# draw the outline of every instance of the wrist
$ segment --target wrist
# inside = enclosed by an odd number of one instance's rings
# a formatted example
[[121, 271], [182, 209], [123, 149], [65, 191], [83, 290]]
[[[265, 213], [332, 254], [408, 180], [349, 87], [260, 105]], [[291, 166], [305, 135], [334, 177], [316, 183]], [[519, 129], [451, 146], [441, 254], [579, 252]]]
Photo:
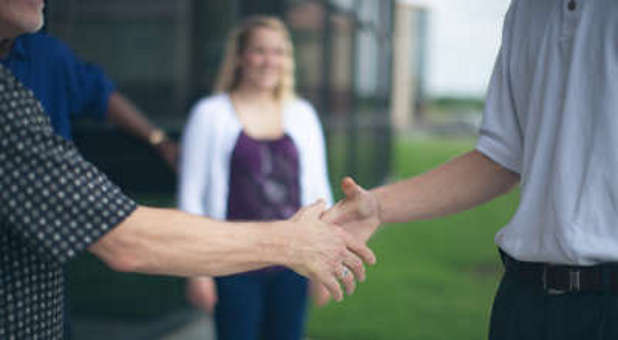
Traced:
[[375, 203], [375, 208], [377, 212], [376, 217], [379, 223], [379, 225], [381, 225], [386, 222], [384, 217], [386, 216], [380, 195], [381, 195], [381, 191], [380, 188], [375, 188], [377, 189], [370, 190], [369, 193], [373, 198]]
[[267, 232], [261, 232], [262, 239], [260, 243], [261, 244], [262, 252], [266, 261], [274, 265], [289, 266], [293, 263], [291, 255], [292, 255], [292, 241], [289, 234], [290, 227], [287, 221], [275, 221], [273, 222], [266, 222], [264, 228]]

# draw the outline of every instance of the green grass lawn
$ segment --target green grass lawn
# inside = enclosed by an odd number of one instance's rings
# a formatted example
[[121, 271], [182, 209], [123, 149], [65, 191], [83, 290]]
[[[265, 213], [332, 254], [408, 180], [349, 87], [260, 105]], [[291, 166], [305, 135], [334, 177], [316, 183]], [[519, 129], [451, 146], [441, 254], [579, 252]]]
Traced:
[[[459, 339], [486, 339], [489, 312], [501, 269], [493, 239], [495, 232], [505, 224], [516, 208], [518, 196], [515, 192], [476, 209], [441, 219], [389, 226], [377, 234], [370, 243], [378, 258], [378, 264], [368, 270], [368, 280], [360, 285], [355, 294], [340, 304], [331, 303], [328, 307], [311, 310], [308, 334], [311, 339], [354, 339], [358, 340], [395, 339]], [[396, 179], [419, 174], [473, 148], [474, 140], [452, 139], [424, 139], [401, 140], [395, 143], [393, 174]]]

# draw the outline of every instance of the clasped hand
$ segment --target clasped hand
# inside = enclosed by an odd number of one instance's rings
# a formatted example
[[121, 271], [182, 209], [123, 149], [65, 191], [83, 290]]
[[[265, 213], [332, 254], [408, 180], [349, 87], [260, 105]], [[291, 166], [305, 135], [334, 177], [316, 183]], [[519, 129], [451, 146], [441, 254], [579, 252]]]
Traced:
[[[365, 190], [357, 184], [351, 178], [347, 177], [342, 180], [342, 190], [346, 197], [338, 202], [331, 208], [321, 215], [321, 220], [334, 226], [334, 228], [340, 228], [347, 235], [363, 245], [367, 242], [381, 223], [379, 202], [371, 192]], [[333, 289], [316, 280], [312, 280], [312, 294], [317, 305], [321, 306], [325, 304], [329, 301], [331, 296], [337, 301], [339, 301], [338, 296], [333, 293]], [[355, 289], [354, 279], [345, 281], [341, 280], [350, 295]], [[365, 277], [364, 267], [362, 271], [362, 276], [355, 276], [360, 281], [364, 281]], [[343, 262], [344, 270], [347, 264]]]
[[[280, 222], [279, 235], [287, 244], [284, 248], [284, 261], [280, 263], [311, 279], [314, 299], [319, 306], [326, 303], [332, 298], [340, 302], [344, 297], [342, 286], [349, 295], [356, 290], [356, 281], [364, 281], [366, 275], [365, 264], [373, 265], [376, 261], [375, 255], [365, 244], [380, 224], [380, 211], [378, 202], [374, 195], [360, 187], [350, 178], [344, 178], [341, 186], [346, 197], [327, 210], [324, 202], [320, 201], [301, 209], [289, 220]], [[188, 292], [189, 300], [206, 311], [211, 312], [217, 299], [214, 283], [210, 278], [190, 280]]]

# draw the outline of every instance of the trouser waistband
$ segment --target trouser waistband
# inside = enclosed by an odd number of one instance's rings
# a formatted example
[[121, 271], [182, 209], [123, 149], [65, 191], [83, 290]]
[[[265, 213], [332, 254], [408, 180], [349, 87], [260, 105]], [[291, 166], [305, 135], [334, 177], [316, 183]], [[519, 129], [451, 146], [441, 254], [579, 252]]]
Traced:
[[500, 249], [501, 257], [507, 273], [514, 275], [517, 279], [541, 286], [548, 294], [558, 294], [582, 292], [610, 292], [618, 295], [618, 264], [614, 263], [610, 263], [591, 266], [554, 265], [552, 264], [520, 261], [513, 258]]

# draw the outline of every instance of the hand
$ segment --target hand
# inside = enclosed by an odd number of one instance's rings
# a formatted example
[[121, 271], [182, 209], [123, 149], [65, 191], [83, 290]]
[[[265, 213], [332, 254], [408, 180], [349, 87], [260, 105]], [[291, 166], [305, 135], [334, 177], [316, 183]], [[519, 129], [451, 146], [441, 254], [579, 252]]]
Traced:
[[179, 146], [176, 142], [171, 140], [167, 139], [160, 143], [155, 146], [155, 147], [159, 155], [174, 171], [178, 170]]
[[[342, 180], [342, 189], [346, 197], [322, 215], [322, 219], [330, 223], [334, 223], [340, 226], [353, 235], [357, 237], [359, 241], [365, 243], [380, 225], [379, 210], [378, 202], [372, 193], [365, 190], [354, 182], [349, 176]], [[311, 281], [311, 293], [315, 304], [320, 307], [326, 305], [330, 299], [329, 291], [321, 283]]]
[[331, 208], [322, 215], [322, 219], [326, 222], [338, 225], [351, 234], [356, 236], [358, 240], [364, 243], [368, 240], [377, 229], [381, 223], [379, 202], [373, 193], [365, 190], [361, 187], [350, 177], [347, 177], [342, 180], [341, 186], [346, 197]]
[[319, 307], [325, 306], [330, 300], [330, 294], [326, 287], [319, 282], [310, 281], [310, 294], [312, 298], [315, 305]]
[[375, 264], [375, 255], [367, 246], [339, 227], [320, 220], [320, 216], [324, 213], [325, 204], [322, 200], [302, 209], [288, 221], [289, 225], [285, 228], [289, 251], [284, 264], [291, 268], [300, 274], [324, 285], [336, 301], [342, 301], [343, 295], [339, 282], [340, 280], [348, 294], [352, 294], [356, 288], [355, 278], [361, 281], [365, 280], [365, 272], [364, 263]]
[[214, 281], [211, 277], [197, 277], [188, 279], [187, 283], [186, 294], [187, 300], [194, 306], [202, 310], [208, 314], [213, 314], [215, 306], [218, 300], [216, 285]]

